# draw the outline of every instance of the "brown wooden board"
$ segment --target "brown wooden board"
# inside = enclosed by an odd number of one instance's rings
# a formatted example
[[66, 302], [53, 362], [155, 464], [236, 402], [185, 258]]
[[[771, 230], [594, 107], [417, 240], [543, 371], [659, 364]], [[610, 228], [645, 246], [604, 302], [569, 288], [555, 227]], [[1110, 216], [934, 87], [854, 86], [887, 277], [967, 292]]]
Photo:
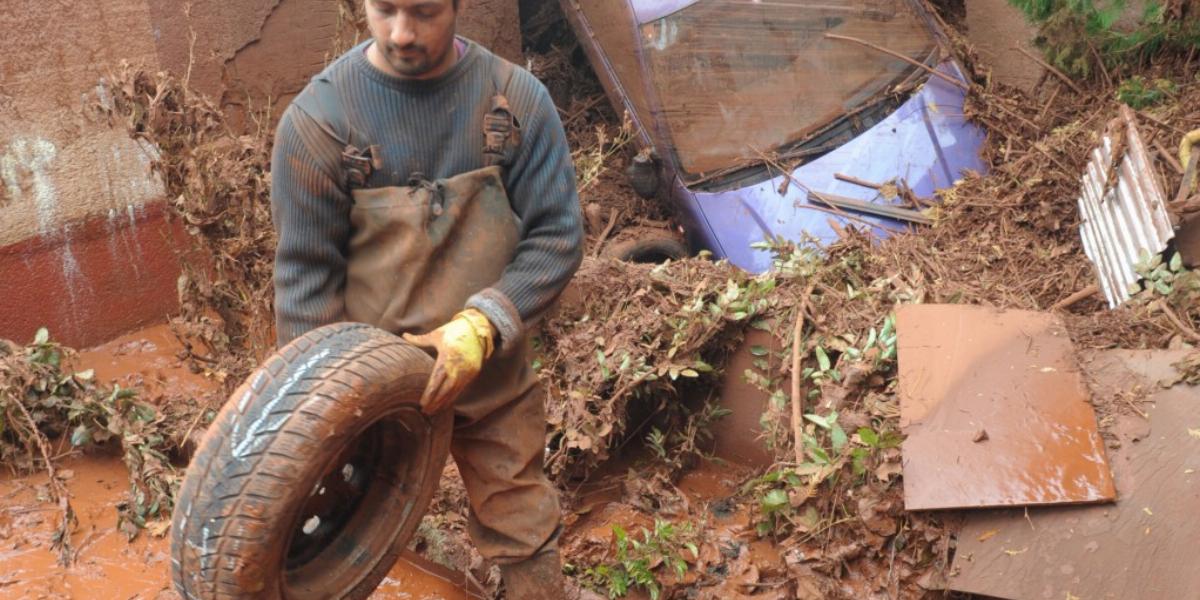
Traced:
[[[1089, 600], [1116, 599], [1120, 600], [1195, 598], [1200, 594], [1200, 569], [1196, 568], [1200, 517], [1200, 388], [1179, 385], [1167, 390], [1158, 389], [1158, 382], [1168, 377], [1171, 363], [1182, 357], [1182, 352], [1115, 350], [1102, 353], [1086, 367], [1097, 395], [1110, 394], [1122, 404], [1127, 399], [1149, 415], [1149, 422], [1134, 413], [1115, 417], [1112, 463], [1120, 498], [1115, 505], [970, 512], [959, 537], [949, 584], [951, 589], [1009, 599], [1076, 598]], [[1150, 394], [1149, 402], [1136, 402]]]
[[907, 437], [902, 448], [906, 509], [917, 510], [1099, 502], [1113, 499], [1116, 493], [1088, 393], [1076, 364], [1073, 348], [1061, 322], [1051, 314], [1023, 311], [999, 311], [984, 307], [956, 305], [909, 305], [897, 309], [901, 425]]

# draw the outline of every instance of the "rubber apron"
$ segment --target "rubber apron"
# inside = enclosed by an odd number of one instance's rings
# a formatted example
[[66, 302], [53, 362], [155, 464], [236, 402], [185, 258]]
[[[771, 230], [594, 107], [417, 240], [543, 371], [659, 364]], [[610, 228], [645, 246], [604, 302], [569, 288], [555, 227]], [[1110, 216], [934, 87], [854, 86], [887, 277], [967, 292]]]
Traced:
[[352, 190], [354, 202], [350, 215], [352, 225], [345, 295], [347, 315], [350, 320], [372, 324], [391, 332], [427, 332], [449, 321], [472, 295], [496, 283], [513, 258], [519, 238], [519, 225], [504, 188], [500, 167], [494, 165], [438, 181], [414, 181], [408, 186]]
[[[483, 122], [483, 168], [433, 182], [414, 177], [407, 186], [366, 189], [363, 185], [375, 164], [374, 147], [364, 153], [349, 145], [342, 157], [353, 199], [345, 297], [347, 319], [374, 325], [394, 333], [430, 331], [451, 319], [472, 295], [495, 284], [514, 257], [520, 237], [520, 226], [503, 185], [503, 172], [520, 143], [520, 131], [503, 94], [509, 68], [499, 68], [495, 95]], [[472, 504], [467, 529], [482, 556], [502, 564], [516, 562], [555, 548], [560, 512], [557, 493], [543, 473], [545, 421], [541, 390], [532, 369], [529, 339], [505, 341], [511, 349], [489, 359], [477, 379], [454, 402], [455, 428], [451, 449]]]
[[370, 147], [364, 155], [349, 145], [342, 157], [353, 200], [345, 298], [348, 319], [371, 324], [394, 333], [425, 333], [449, 321], [463, 306], [470, 296], [496, 283], [513, 258], [520, 238], [519, 224], [504, 188], [503, 173], [520, 143], [520, 131], [504, 93], [512, 76], [512, 66], [504, 61], [493, 61], [495, 93], [483, 118], [482, 143], [483, 168], [431, 182], [414, 173], [407, 186], [364, 189], [362, 185], [371, 171], [377, 149]]

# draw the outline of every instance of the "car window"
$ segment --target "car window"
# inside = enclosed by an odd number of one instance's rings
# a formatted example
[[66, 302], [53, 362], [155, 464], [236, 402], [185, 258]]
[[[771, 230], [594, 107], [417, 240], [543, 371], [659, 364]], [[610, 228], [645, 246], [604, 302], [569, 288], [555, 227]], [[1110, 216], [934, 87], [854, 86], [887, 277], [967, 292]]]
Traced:
[[907, 0], [857, 0], [837, 3], [796, 0], [700, 0], [691, 6], [641, 26], [641, 40], [651, 71], [660, 118], [669, 132], [685, 181], [694, 181], [709, 173], [753, 162], [763, 154], [792, 143], [869, 100], [917, 68], [899, 59], [856, 43], [823, 37], [828, 33], [859, 39], [923, 62], [936, 47], [932, 33]]

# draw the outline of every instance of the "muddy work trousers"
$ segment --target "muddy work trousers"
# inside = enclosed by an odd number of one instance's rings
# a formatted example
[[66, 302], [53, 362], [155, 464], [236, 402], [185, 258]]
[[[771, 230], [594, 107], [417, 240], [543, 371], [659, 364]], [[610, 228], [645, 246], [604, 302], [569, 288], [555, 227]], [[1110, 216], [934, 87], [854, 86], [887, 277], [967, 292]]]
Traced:
[[532, 370], [531, 346], [526, 340], [508, 355], [494, 355], [485, 365], [480, 375], [454, 403], [455, 426], [451, 452], [463, 479], [470, 502], [469, 533], [481, 555], [500, 564], [517, 562], [556, 547], [560, 516], [558, 493], [546, 477], [543, 467], [546, 425], [542, 389]]

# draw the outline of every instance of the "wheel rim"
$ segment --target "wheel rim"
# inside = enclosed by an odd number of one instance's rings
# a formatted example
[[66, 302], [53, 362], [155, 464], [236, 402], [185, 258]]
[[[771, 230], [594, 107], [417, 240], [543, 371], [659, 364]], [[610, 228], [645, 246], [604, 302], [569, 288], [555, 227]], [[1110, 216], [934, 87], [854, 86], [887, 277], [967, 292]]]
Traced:
[[436, 484], [437, 475], [429, 476], [433, 433], [431, 423], [416, 409], [407, 407], [376, 422], [349, 441], [338, 455], [328, 463], [296, 511], [286, 544], [283, 596], [290, 600], [304, 600], [342, 596], [359, 585], [380, 561], [387, 558], [398, 537], [414, 530], [422, 515], [416, 503], [424, 487]]
[[378, 471], [379, 454], [383, 442], [380, 438], [386, 428], [382, 422], [370, 428], [338, 457], [319, 483], [313, 488], [305, 505], [301, 509], [296, 531], [292, 532], [292, 541], [288, 549], [286, 567], [289, 571], [304, 566], [313, 560], [341, 534], [359, 507], [372, 481], [380, 475]]

